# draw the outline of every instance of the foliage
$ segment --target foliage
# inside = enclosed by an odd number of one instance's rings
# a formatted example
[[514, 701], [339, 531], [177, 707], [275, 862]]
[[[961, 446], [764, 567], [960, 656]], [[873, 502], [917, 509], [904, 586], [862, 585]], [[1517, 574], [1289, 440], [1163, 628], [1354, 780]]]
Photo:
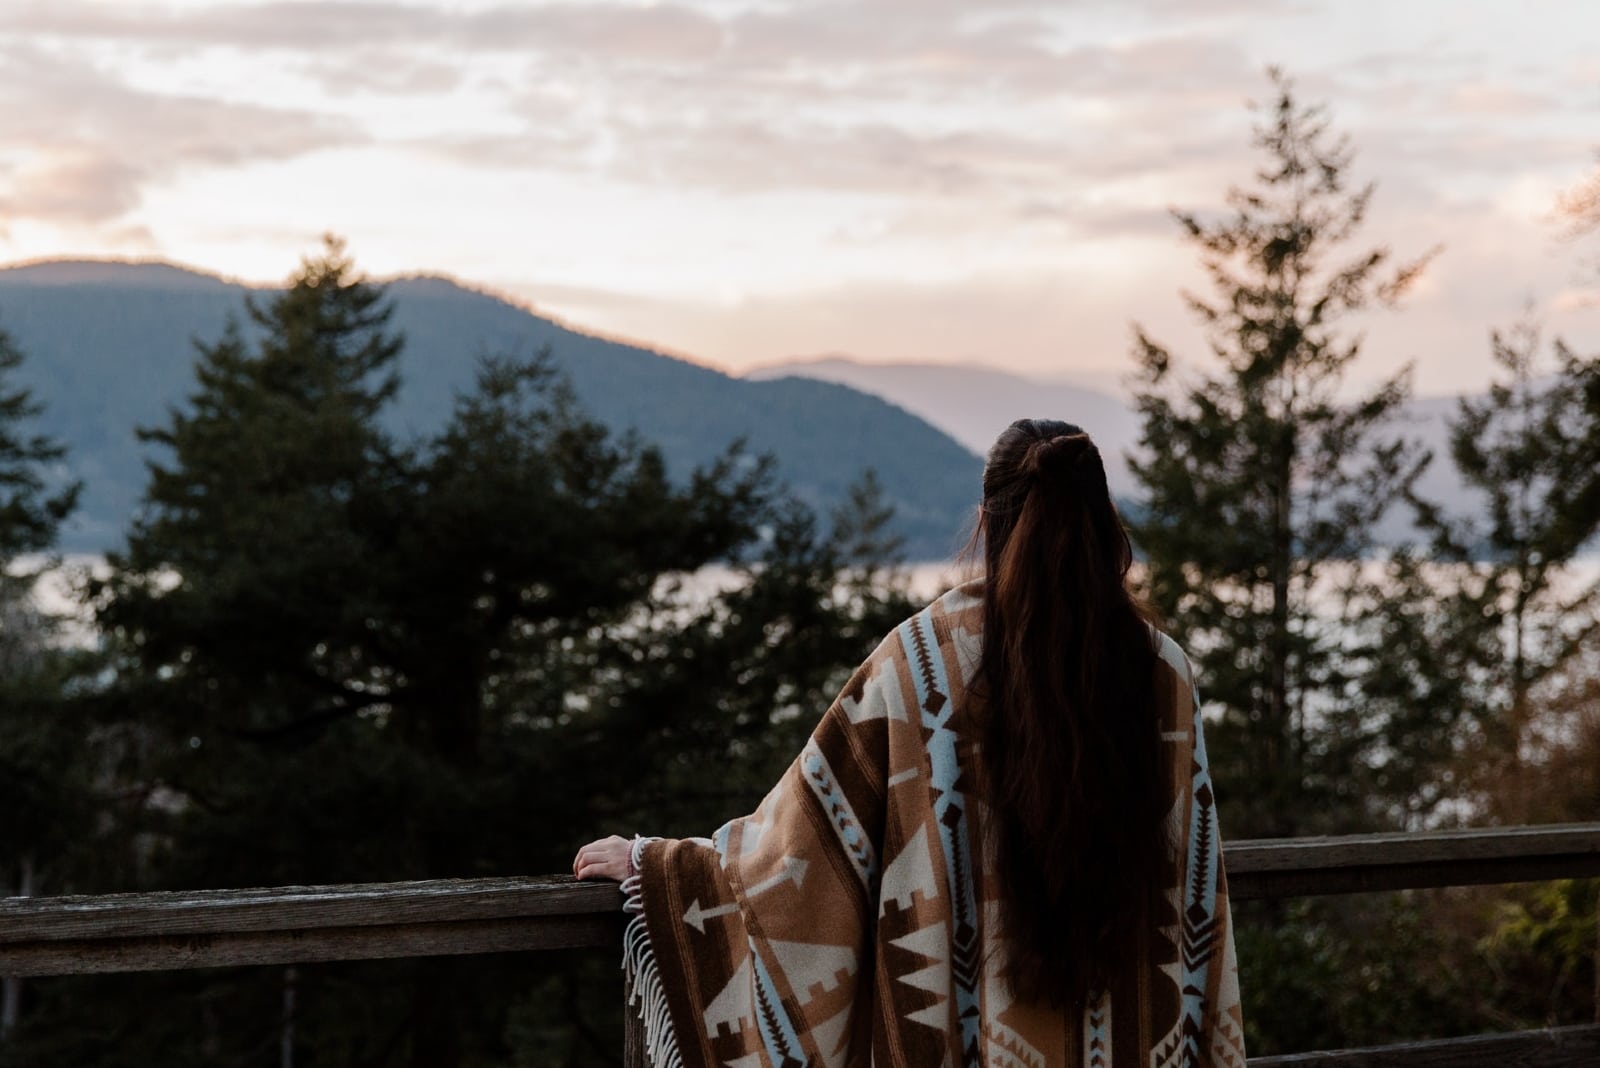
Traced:
[[1317, 1049], [1349, 1048], [1498, 1031], [1528, 1030], [1588, 1022], [1593, 1014], [1596, 881], [1570, 879], [1524, 887], [1461, 888], [1295, 901], [1272, 916], [1266, 902], [1235, 907], [1241, 968], [1257, 980], [1243, 986], [1251, 1054], [1259, 1056]]
[[1510, 822], [1527, 822], [1536, 793], [1528, 762], [1537, 762], [1537, 735], [1552, 728], [1553, 691], [1538, 699], [1541, 686], [1558, 683], [1600, 633], [1600, 580], [1581, 580], [1573, 567], [1575, 557], [1600, 529], [1600, 403], [1600, 358], [1585, 358], [1558, 342], [1549, 372], [1541, 364], [1539, 330], [1526, 321], [1507, 333], [1493, 333], [1493, 355], [1503, 375], [1480, 400], [1464, 398], [1451, 425], [1451, 454], [1463, 480], [1483, 497], [1485, 519], [1450, 518], [1420, 501], [1423, 520], [1434, 536], [1434, 556], [1452, 564], [1453, 583], [1438, 582], [1433, 608], [1436, 618], [1457, 621], [1465, 637], [1476, 633], [1478, 683], [1463, 704], [1475, 708], [1479, 730], [1470, 736], [1459, 761], [1462, 782], [1479, 808]]
[[68, 686], [80, 673], [80, 660], [60, 649], [59, 621], [37, 606], [34, 591], [65, 522], [72, 512], [81, 487], [61, 477], [65, 447], [33, 429], [44, 408], [16, 383], [25, 355], [0, 330], [0, 886], [40, 893], [45, 878], [62, 879], [80, 861], [91, 818], [92, 766], [85, 753], [85, 726], [78, 721], [78, 709], [64, 698]]
[[1278, 910], [1269, 903], [1247, 903], [1235, 908], [1249, 1050], [1253, 1056], [1345, 1048], [1472, 1033], [1479, 1030], [1473, 969], [1457, 970], [1443, 952], [1454, 944], [1452, 930], [1436, 921], [1437, 904], [1432, 895], [1409, 892], [1331, 900], [1300, 899]]
[[[1557, 214], [1566, 222], [1570, 237], [1590, 237], [1600, 230], [1600, 166], [1596, 166], [1583, 181], [1560, 195], [1557, 200]], [[1591, 256], [1588, 265], [1591, 270], [1600, 266], [1600, 261]]]
[[1600, 943], [1596, 920], [1600, 918], [1600, 880], [1563, 879], [1522, 890], [1499, 903], [1498, 923], [1480, 946], [1489, 961], [1495, 996], [1493, 1010], [1499, 1019], [1521, 1028], [1556, 1026], [1588, 1018], [1594, 1010], [1596, 950]]
[[[1150, 496], [1134, 530], [1148, 561], [1151, 598], [1198, 661], [1208, 707], [1221, 716], [1208, 735], [1230, 837], [1424, 826], [1455, 817], [1592, 819], [1593, 692], [1581, 680], [1582, 651], [1595, 642], [1595, 588], [1575, 583], [1565, 569], [1600, 521], [1600, 374], [1593, 363], [1558, 345], [1553, 375], [1537, 371], [1538, 334], [1527, 326], [1493, 339], [1506, 379], [1480, 401], [1466, 401], [1452, 429], [1452, 457], [1467, 484], [1484, 495], [1486, 524], [1454, 523], [1411, 490], [1426, 458], [1391, 428], [1407, 395], [1404, 371], [1360, 399], [1346, 401], [1345, 376], [1360, 352], [1351, 316], [1395, 299], [1422, 267], [1419, 261], [1389, 272], [1386, 250], [1347, 251], [1363, 219], [1372, 189], [1347, 190], [1348, 150], [1316, 108], [1303, 108], [1280, 77], [1276, 100], [1256, 138], [1267, 159], [1253, 187], [1230, 193], [1232, 214], [1218, 223], [1178, 214], [1212, 284], [1213, 297], [1188, 299], [1206, 331], [1215, 370], [1184, 377], [1168, 350], [1139, 334], [1144, 457], [1131, 465]], [[1373, 902], [1252, 903], [1237, 910], [1245, 1012], [1255, 1054], [1375, 1043], [1578, 1020], [1586, 966], [1566, 950], [1593, 943], [1581, 884], [1536, 892], [1480, 892], [1452, 898], [1408, 893]], [[1433, 543], [1376, 553], [1371, 531], [1396, 499], [1409, 499]]]
[[1265, 159], [1253, 186], [1229, 191], [1230, 216], [1214, 222], [1183, 211], [1177, 218], [1200, 257], [1215, 296], [1186, 298], [1205, 331], [1215, 370], [1181, 376], [1169, 351], [1140, 331], [1136, 354], [1141, 370], [1136, 399], [1143, 420], [1142, 453], [1129, 466], [1148, 494], [1147, 509], [1134, 525], [1135, 540], [1147, 558], [1150, 598], [1199, 662], [1209, 708], [1222, 717], [1210, 737], [1230, 834], [1248, 836], [1349, 829], [1367, 822], [1359, 803], [1348, 791], [1346, 773], [1366, 755], [1350, 734], [1324, 742], [1317, 725], [1339, 719], [1350, 682], [1340, 648], [1342, 628], [1324, 606], [1352, 593], [1360, 571], [1347, 565], [1373, 549], [1372, 530], [1392, 500], [1413, 481], [1425, 459], [1387, 428], [1409, 390], [1404, 370], [1354, 403], [1343, 401], [1341, 390], [1360, 349], [1360, 337], [1349, 324], [1353, 314], [1395, 300], [1422, 269], [1421, 260], [1390, 271], [1386, 249], [1346, 250], [1365, 218], [1373, 187], [1348, 189], [1349, 147], [1333, 135], [1321, 108], [1301, 106], [1286, 79], [1274, 72], [1276, 96], [1254, 138]]
[[[487, 358], [441, 432], [401, 442], [380, 419], [395, 392], [400, 339], [389, 331], [383, 291], [361, 279], [338, 243], [305, 263], [285, 294], [249, 310], [254, 326], [200, 347], [195, 394], [146, 438], [161, 448], [126, 549], [91, 592], [118, 659], [117, 699], [154, 742], [136, 774], [162, 788], [142, 814], [151, 885], [185, 888], [351, 882], [562, 871], [580, 842], [607, 832], [706, 833], [760, 797], [851, 668], [910, 609], [884, 562], [888, 521], [867, 481], [828, 531], [773, 487], [769, 464], [735, 447], [680, 482], [654, 447], [591, 422], [545, 356]], [[583, 965], [550, 979], [543, 961], [513, 957], [297, 968], [295, 1043], [318, 1063], [510, 1064], [517, 1043], [550, 1040], [569, 1064], [606, 1062], [619, 999], [614, 970]], [[285, 971], [257, 969], [217, 976], [179, 1003], [186, 1039], [159, 1033], [123, 996], [107, 998], [77, 1030], [124, 1033], [119, 1049], [252, 1064], [276, 1053]], [[72, 1013], [66, 992], [37, 1011], [36, 1040]], [[118, 1063], [84, 1046], [76, 1063]], [[163, 976], [175, 991], [194, 980]]]
[[0, 895], [72, 892], [102, 866], [96, 820], [99, 805], [100, 771], [96, 759], [100, 752], [84, 702], [75, 697], [85, 675], [93, 669], [93, 658], [58, 648], [54, 643], [54, 621], [39, 615], [23, 623], [26, 605], [3, 605], [8, 631], [20, 623], [32, 633], [32, 646], [25, 661], [18, 662], [15, 631], [7, 633], [6, 665], [0, 667]]
[[[1592, 1020], [1600, 984], [1597, 978], [1597, 880], [1565, 879], [1546, 884], [1505, 888], [1486, 906], [1484, 920], [1474, 927], [1491, 982], [1483, 994], [1484, 1014], [1503, 1028], [1533, 1028]], [[1463, 779], [1475, 788], [1488, 818], [1509, 822], [1600, 822], [1600, 639], [1592, 633], [1588, 641], [1529, 690], [1529, 715], [1516, 738], [1517, 760], [1496, 760], [1486, 765], [1464, 764]]]
[[43, 413], [43, 407], [35, 401], [30, 391], [17, 385], [15, 380], [25, 358], [6, 333], [0, 330], [0, 562], [7, 566], [0, 579], [0, 595], [15, 596], [19, 586], [31, 586], [33, 575], [17, 571], [18, 556], [42, 553], [54, 547], [64, 520], [71, 514], [81, 489], [78, 483], [61, 485], [55, 469], [65, 455], [65, 447], [41, 434], [30, 433], [31, 424]]
[[[40, 608], [35, 591], [64, 523], [73, 511], [81, 487], [61, 477], [65, 447], [34, 430], [43, 409], [17, 381], [25, 356], [0, 330], [0, 895], [29, 895], [67, 890], [95, 863], [96, 767], [91, 735], [73, 691], [91, 666], [86, 659], [63, 648], [59, 620]], [[23, 990], [20, 979], [7, 977], [0, 987], [0, 1036], [14, 1028]]]

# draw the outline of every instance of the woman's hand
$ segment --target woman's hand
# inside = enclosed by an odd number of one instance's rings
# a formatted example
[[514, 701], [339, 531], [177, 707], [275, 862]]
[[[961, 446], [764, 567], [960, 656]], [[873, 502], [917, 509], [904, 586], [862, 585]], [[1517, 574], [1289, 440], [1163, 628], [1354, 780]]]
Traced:
[[604, 839], [592, 842], [579, 849], [573, 863], [573, 874], [579, 879], [612, 879], [620, 882], [628, 878], [632, 843], [630, 839], [614, 835]]

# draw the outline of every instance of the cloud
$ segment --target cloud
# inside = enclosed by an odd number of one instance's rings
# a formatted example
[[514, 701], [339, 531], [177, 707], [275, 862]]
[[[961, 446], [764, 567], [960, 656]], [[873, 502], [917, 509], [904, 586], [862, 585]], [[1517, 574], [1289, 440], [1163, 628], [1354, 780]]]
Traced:
[[[316, 3], [9, 0], [0, 26], [0, 206], [13, 215], [145, 223], [137, 208], [145, 192], [204, 168], [246, 168], [346, 145], [375, 145], [366, 174], [415, 163], [431, 196], [451, 196], [450, 189], [516, 190], [521, 199], [473, 204], [474, 233], [499, 236], [511, 214], [535, 219], [542, 210], [567, 212], [575, 249], [552, 250], [589, 265], [574, 277], [643, 279], [649, 257], [629, 242], [681, 241], [713, 289], [726, 274], [760, 292], [765, 268], [735, 246], [782, 242], [783, 258], [813, 259], [804, 276], [858, 280], [839, 289], [731, 303], [709, 299], [678, 314], [631, 296], [567, 295], [614, 328], [730, 359], [727, 353], [792, 337], [798, 352], [844, 348], [925, 356], [930, 347], [949, 343], [951, 359], [984, 346], [984, 330], [1037, 361], [1059, 342], [1119, 355], [1125, 349], [1124, 323], [1102, 323], [1151, 279], [1128, 280], [1124, 293], [1064, 281], [1028, 282], [1056, 264], [1150, 255], [1163, 293], [1179, 283], [1158, 245], [1180, 246], [1167, 206], [1220, 210], [1226, 187], [1249, 179], [1255, 160], [1245, 101], [1272, 92], [1261, 71], [1265, 59], [1290, 62], [1302, 101], [1329, 100], [1335, 129], [1352, 133], [1357, 162], [1352, 177], [1378, 179], [1375, 239], [1405, 253], [1446, 241], [1450, 262], [1501, 285], [1508, 274], [1454, 231], [1481, 228], [1534, 200], [1553, 173], [1571, 183], [1590, 157], [1583, 108], [1593, 102], [1594, 60], [1552, 55], [1547, 71], [1466, 13], [1446, 22], [1405, 4], [1381, 24], [1327, 0], [334, 0]], [[972, 273], [972, 281], [873, 285], [899, 268], [926, 281], [931, 264]], [[188, 96], [175, 87], [203, 83], [217, 69], [239, 72], [225, 95]], [[690, 205], [678, 228], [654, 228], [641, 214]], [[404, 241], [430, 232], [427, 218], [408, 219]], [[1501, 231], [1501, 240], [1530, 240], [1531, 225]], [[680, 295], [687, 286], [678, 276], [654, 285]], [[204, 71], [186, 84], [164, 68]], [[205, 219], [209, 234], [238, 220]]]
[[355, 41], [380, 42], [403, 38], [425, 40], [450, 19], [441, 9], [407, 4], [344, 2], [307, 3], [279, 2], [177, 6], [159, 3], [93, 3], [82, 0], [14, 0], [8, 7], [6, 27], [10, 34], [151, 45], [222, 46], [244, 48], [287, 48], [297, 51], [342, 50]]
[[56, 148], [32, 154], [12, 177], [11, 189], [0, 202], [7, 216], [35, 219], [59, 219], [95, 223], [116, 219], [137, 206], [139, 186], [144, 176], [138, 168], [82, 146]]
[[417, 56], [414, 50], [392, 45], [363, 45], [335, 58], [320, 54], [306, 58], [298, 69], [303, 75], [333, 94], [366, 93], [383, 96], [410, 96], [444, 94], [456, 90], [468, 80], [470, 67], [464, 64]]
[[0, 46], [0, 141], [11, 164], [0, 202], [12, 222], [21, 217], [68, 224], [101, 223], [124, 216], [138, 206], [145, 188], [197, 167], [231, 167], [261, 160], [282, 160], [331, 146], [359, 142], [363, 136], [351, 124], [304, 111], [159, 93], [136, 88], [84, 62], [27, 45]]
[[[1237, 45], [1205, 35], [1169, 35], [1114, 45], [1066, 45], [1046, 20], [1037, 17], [977, 22], [901, 17], [912, 6], [893, 5], [897, 19], [888, 21], [877, 6], [862, 16], [824, 18], [813, 10], [750, 13], [727, 20], [725, 44], [712, 62], [669, 67], [607, 65], [593, 55], [574, 65], [541, 54], [529, 57], [525, 85], [509, 106], [524, 128], [519, 135], [459, 134], [412, 146], [475, 165], [572, 171], [655, 185], [682, 185], [733, 193], [812, 190], [873, 196], [941, 197], [991, 195], [1034, 206], [1077, 184], [1191, 170], [1238, 146], [1238, 106], [1261, 75]], [[872, 13], [889, 24], [877, 33]]]
[[326, 58], [320, 69], [350, 78], [376, 56], [395, 57], [422, 49], [436, 60], [461, 65], [471, 56], [495, 53], [530, 56], [578, 78], [632, 66], [670, 70], [676, 75], [709, 75], [716, 84], [759, 90], [799, 84], [820, 92], [853, 81], [856, 95], [878, 99], [897, 82], [983, 91], [1084, 87], [1093, 81], [1104, 93], [1149, 86], [1237, 55], [1220, 36], [1196, 41], [1180, 55], [1140, 43], [1096, 53], [1072, 49], [1072, 6], [1038, 0], [996, 1], [976, 6], [961, 0], [840, 0], [762, 7], [721, 15], [686, 2], [642, 5], [588, 0], [471, 7], [419, 2], [274, 2], [174, 6], [160, 3], [94, 4], [76, 0], [11, 0], [4, 29], [6, 35], [149, 48], [220, 48], [252, 53], [279, 51]]
[[704, 58], [721, 43], [721, 29], [717, 19], [684, 5], [664, 4], [645, 7], [605, 3], [509, 4], [471, 11], [444, 4], [339, 1], [315, 2], [219, 3], [181, 7], [156, 3], [94, 4], [71, 0], [11, 0], [5, 23], [8, 33], [159, 46], [174, 45], [315, 53], [348, 54], [353, 47], [420, 46], [477, 52], [513, 52], [531, 49], [554, 54], [598, 54], [613, 58], [680, 63]]
[[1148, 234], [1182, 185], [1219, 195], [1243, 155], [1243, 136], [1228, 140], [1198, 126], [1170, 138], [1109, 130], [1045, 131], [1033, 136], [977, 127], [949, 132], [919, 130], [881, 121], [859, 120], [844, 126], [799, 118], [764, 123], [753, 117], [725, 118], [715, 124], [666, 116], [649, 118], [599, 114], [584, 123], [530, 123], [522, 136], [432, 139], [415, 147], [470, 165], [566, 171], [619, 182], [747, 196], [792, 193], [867, 197], [913, 212], [933, 205], [981, 206], [981, 227], [1013, 222], [1067, 224], [1078, 233], [1108, 234], [1126, 223]]
[[1463, 115], [1485, 115], [1518, 117], [1546, 115], [1567, 105], [1551, 93], [1534, 92], [1518, 86], [1486, 82], [1454, 86], [1444, 91], [1446, 111]]
[[[1116, 8], [1103, 0], [1064, 5], [1046, 0], [891, 0], [776, 3], [730, 12], [689, 3], [565, 2], [464, 6], [414, 2], [275, 2], [223, 5], [97, 4], [34, 0], [7, 14], [10, 32], [147, 49], [234, 49], [254, 63], [290, 64], [331, 93], [424, 96], [460, 91], [482, 56], [521, 60], [521, 83], [472, 101], [476, 109], [505, 112], [521, 129], [486, 131], [467, 114], [457, 127], [410, 135], [403, 146], [470, 165], [592, 174], [642, 184], [747, 193], [801, 190], [893, 197], [995, 196], [1033, 218], [1067, 188], [1116, 178], [1128, 182], [1206, 164], [1230, 141], [1218, 118], [1231, 120], [1260, 73], [1240, 45], [1223, 32], [1183, 27], [1259, 4], [1221, 1], [1203, 4], [1188, 22], [1111, 42], [1086, 42], [1075, 21], [1081, 8]], [[1136, 6], [1168, 27], [1174, 16], [1160, 0]]]

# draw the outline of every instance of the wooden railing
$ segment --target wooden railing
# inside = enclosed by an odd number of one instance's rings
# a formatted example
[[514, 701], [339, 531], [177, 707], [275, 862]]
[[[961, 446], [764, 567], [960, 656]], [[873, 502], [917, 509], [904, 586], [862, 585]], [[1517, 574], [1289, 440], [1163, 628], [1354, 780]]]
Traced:
[[[567, 876], [0, 900], [0, 976], [39, 976], [620, 946], [620, 893], [613, 883], [577, 883]], [[1224, 847], [1233, 900], [1529, 881], [1600, 875], [1600, 823], [1500, 829], [1247, 841]], [[1521, 1065], [1554, 1068], [1600, 1065], [1600, 1024], [1590, 1025], [1341, 1051], [1252, 1058], [1251, 1068], [1437, 1068], [1448, 1065]], [[631, 1068], [645, 1065], [635, 1016], [629, 1011], [623, 1062]]]

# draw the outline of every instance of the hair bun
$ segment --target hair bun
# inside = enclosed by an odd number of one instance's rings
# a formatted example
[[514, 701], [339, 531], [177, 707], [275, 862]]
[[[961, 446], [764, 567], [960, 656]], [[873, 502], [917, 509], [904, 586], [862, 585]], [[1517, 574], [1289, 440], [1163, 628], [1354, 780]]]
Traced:
[[1036, 441], [1029, 449], [1024, 464], [1025, 471], [1032, 476], [1069, 476], [1093, 454], [1097, 454], [1097, 450], [1089, 436], [1083, 433], [1059, 435]]

